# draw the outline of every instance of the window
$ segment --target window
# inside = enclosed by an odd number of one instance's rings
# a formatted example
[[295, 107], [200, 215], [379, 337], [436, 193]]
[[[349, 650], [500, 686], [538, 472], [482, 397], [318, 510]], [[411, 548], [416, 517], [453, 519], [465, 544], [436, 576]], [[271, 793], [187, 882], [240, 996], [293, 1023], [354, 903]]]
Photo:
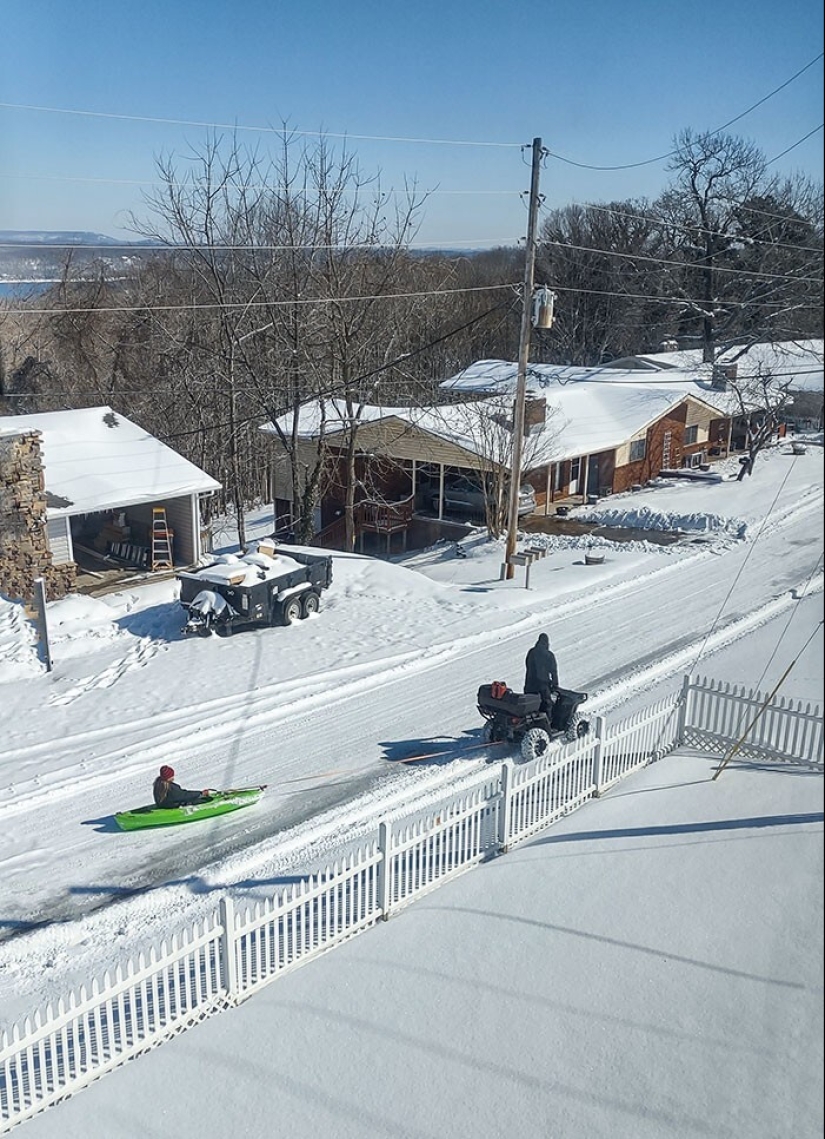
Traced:
[[642, 438], [637, 440], [632, 441], [630, 445], [630, 454], [629, 458], [630, 462], [635, 462], [644, 459], [646, 454], [646, 438]]
[[698, 440], [698, 424], [685, 428], [684, 435], [684, 442], [685, 446], [695, 444]]

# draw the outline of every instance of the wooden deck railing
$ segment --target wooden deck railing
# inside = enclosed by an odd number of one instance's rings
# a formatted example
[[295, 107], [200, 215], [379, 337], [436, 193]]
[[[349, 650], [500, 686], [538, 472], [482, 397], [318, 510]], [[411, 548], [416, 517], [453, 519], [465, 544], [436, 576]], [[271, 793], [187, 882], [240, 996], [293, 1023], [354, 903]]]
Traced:
[[[414, 497], [410, 496], [406, 499], [395, 502], [387, 502], [375, 500], [364, 500], [356, 504], [354, 510], [354, 526], [356, 541], [359, 549], [363, 549], [363, 535], [368, 532], [386, 536], [388, 553], [393, 535], [401, 533], [404, 549], [406, 549], [407, 532], [410, 526], [414, 510]], [[311, 545], [342, 550], [346, 549], [346, 529], [345, 518], [343, 514], [312, 537]]]
[[373, 533], [387, 536], [387, 552], [389, 552], [392, 536], [399, 532], [402, 536], [404, 549], [406, 550], [407, 533], [412, 519], [414, 504], [414, 499], [412, 495], [405, 499], [395, 502], [388, 502], [368, 499], [357, 504], [355, 510], [355, 522], [360, 548], [363, 548], [363, 533]]

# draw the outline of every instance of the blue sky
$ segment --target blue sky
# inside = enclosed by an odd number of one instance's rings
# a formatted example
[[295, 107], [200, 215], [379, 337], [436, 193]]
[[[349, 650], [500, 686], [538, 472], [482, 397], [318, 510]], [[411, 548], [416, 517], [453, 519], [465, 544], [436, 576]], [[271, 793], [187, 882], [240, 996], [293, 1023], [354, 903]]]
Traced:
[[[591, 170], [551, 157], [540, 174], [545, 207], [658, 194], [669, 181], [664, 161], [647, 162], [668, 152], [679, 130], [715, 130], [765, 97], [822, 54], [823, 20], [820, 0], [690, 4], [581, 0], [577, 4], [516, 0], [399, 3], [239, 1], [144, 0], [140, 5], [82, 0], [3, 0], [0, 50], [0, 229], [87, 229], [123, 237], [126, 210], [141, 212], [141, 190], [156, 177], [154, 159], [162, 152], [180, 155], [203, 144], [205, 128], [139, 120], [149, 118], [272, 128], [285, 121], [295, 130], [347, 135], [365, 174], [381, 170], [383, 187], [401, 189], [405, 177], [432, 191], [418, 240], [447, 246], [513, 244], [525, 234], [530, 141], [537, 136], [551, 152], [586, 166], [641, 164], [624, 171]], [[814, 130], [815, 134], [772, 166], [779, 172], [823, 177], [823, 67], [821, 60], [727, 130], [754, 143], [769, 160]], [[275, 143], [276, 135], [243, 130], [243, 141]]]

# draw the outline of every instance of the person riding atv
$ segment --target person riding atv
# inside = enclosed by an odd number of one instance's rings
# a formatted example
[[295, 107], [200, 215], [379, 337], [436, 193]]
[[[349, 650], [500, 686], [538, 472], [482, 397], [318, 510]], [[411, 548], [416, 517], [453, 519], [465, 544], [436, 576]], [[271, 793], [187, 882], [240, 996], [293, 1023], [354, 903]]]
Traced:
[[535, 645], [528, 651], [525, 662], [526, 670], [524, 694], [538, 694], [541, 698], [541, 711], [550, 714], [555, 694], [559, 690], [558, 671], [556, 658], [549, 645], [549, 636], [541, 632]]

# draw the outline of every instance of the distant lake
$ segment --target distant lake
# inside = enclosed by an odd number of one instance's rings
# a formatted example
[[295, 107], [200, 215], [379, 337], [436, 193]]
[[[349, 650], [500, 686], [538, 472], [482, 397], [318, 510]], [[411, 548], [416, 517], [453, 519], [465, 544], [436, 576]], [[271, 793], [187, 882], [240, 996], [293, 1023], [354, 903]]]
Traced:
[[55, 283], [54, 279], [47, 281], [0, 281], [0, 298], [11, 299], [18, 299], [37, 295], [44, 292]]

